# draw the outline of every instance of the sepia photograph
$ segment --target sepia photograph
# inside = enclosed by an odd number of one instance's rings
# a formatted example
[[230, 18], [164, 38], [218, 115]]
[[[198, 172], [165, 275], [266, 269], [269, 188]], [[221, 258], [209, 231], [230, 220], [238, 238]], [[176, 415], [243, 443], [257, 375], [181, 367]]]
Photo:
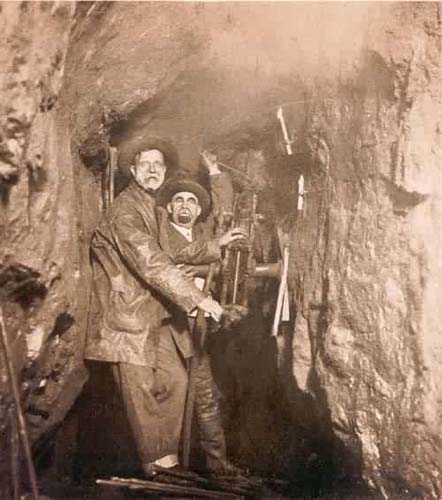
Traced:
[[442, 499], [442, 2], [382, 1], [4, 1], [0, 8], [0, 500], [164, 499], [435, 500]]

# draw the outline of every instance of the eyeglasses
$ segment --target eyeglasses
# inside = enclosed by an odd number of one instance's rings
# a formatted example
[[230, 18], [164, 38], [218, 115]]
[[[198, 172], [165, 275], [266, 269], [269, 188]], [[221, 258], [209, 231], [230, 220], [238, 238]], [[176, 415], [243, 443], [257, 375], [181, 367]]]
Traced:
[[163, 162], [157, 161], [152, 162], [148, 161], [139, 161], [138, 164], [138, 166], [149, 168], [155, 167], [153, 168], [158, 169], [164, 169], [167, 167], [166, 166]]

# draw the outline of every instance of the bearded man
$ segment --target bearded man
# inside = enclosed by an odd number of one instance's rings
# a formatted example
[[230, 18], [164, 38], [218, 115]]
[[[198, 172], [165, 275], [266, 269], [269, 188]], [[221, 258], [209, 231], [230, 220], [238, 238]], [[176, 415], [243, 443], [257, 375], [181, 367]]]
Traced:
[[167, 467], [178, 464], [178, 453], [187, 385], [187, 373], [182, 361], [194, 354], [188, 332], [174, 329], [170, 311], [171, 303], [187, 314], [196, 308], [202, 309], [218, 322], [223, 310], [218, 302], [207, 296], [177, 267], [159, 245], [159, 231], [156, 217], [155, 194], [164, 182], [168, 168], [160, 150], [141, 147], [134, 156], [130, 169], [132, 181], [104, 214], [92, 238], [91, 253], [98, 326], [89, 330], [86, 342], [85, 358], [111, 364], [113, 374], [119, 389], [144, 470], [150, 475], [152, 462]]

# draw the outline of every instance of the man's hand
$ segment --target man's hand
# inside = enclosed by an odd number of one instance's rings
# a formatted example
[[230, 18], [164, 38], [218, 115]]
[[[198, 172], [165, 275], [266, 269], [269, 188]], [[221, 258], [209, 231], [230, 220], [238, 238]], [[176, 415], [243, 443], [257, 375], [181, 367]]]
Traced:
[[219, 322], [223, 313], [223, 309], [219, 303], [215, 300], [207, 296], [198, 306], [198, 308], [209, 314], [216, 322]]
[[248, 233], [246, 229], [240, 227], [236, 227], [236, 228], [231, 229], [219, 238], [219, 243], [220, 247], [225, 246], [234, 241], [241, 240], [246, 240], [248, 237]]
[[213, 154], [207, 151], [202, 151], [201, 154], [203, 161], [204, 166], [207, 168], [209, 175], [216, 175], [221, 173], [218, 166], [217, 162], [216, 155]]
[[185, 275], [189, 278], [194, 278], [196, 275], [196, 270], [194, 267], [194, 266], [183, 264], [178, 264], [177, 266], [180, 270], [184, 272]]

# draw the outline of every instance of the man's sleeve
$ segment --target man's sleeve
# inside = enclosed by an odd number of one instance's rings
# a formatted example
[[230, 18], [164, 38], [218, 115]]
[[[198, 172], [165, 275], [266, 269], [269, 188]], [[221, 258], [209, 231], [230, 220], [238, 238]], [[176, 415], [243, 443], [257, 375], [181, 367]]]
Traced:
[[160, 248], [151, 231], [145, 226], [144, 221], [135, 214], [127, 214], [113, 218], [110, 224], [113, 238], [118, 249], [128, 266], [140, 279], [187, 312], [189, 312], [199, 305], [206, 296], [173, 263], [169, 257]]
[[192, 264], [190, 265], [207, 264], [217, 261], [221, 258], [221, 252], [218, 239], [205, 240], [199, 239], [181, 248], [176, 250], [171, 257], [175, 264]]

